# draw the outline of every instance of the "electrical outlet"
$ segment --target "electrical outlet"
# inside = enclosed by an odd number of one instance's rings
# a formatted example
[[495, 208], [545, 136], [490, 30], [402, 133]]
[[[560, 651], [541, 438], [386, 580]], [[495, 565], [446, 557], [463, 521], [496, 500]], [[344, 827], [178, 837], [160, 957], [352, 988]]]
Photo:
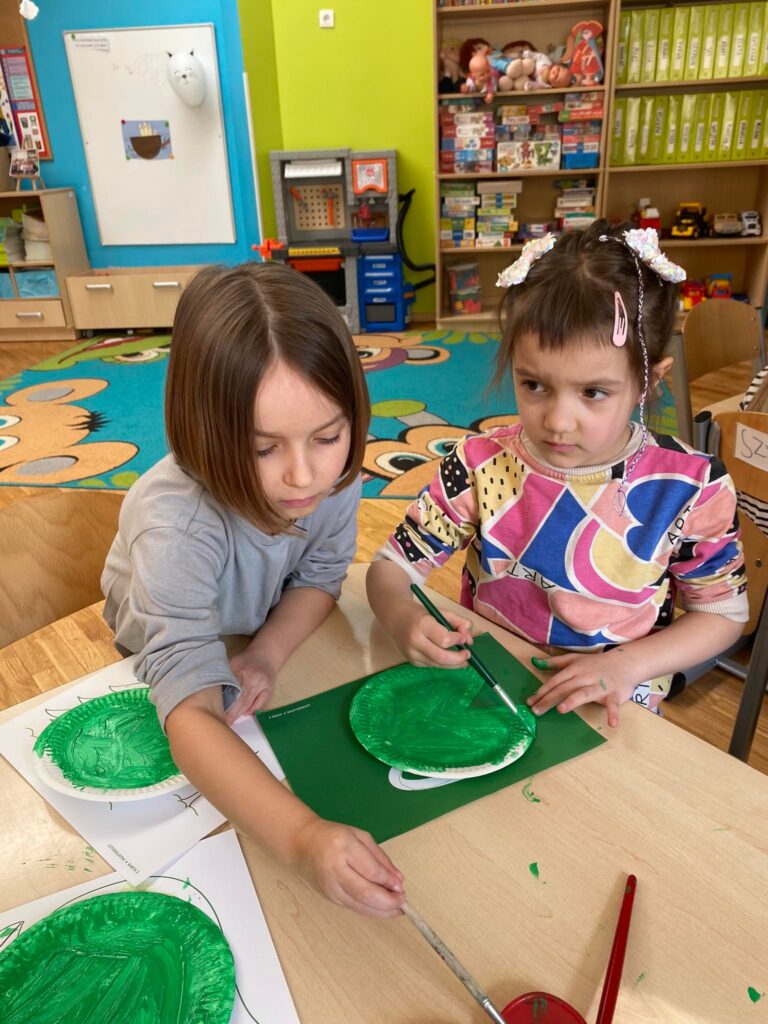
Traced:
[[319, 12], [319, 26], [322, 28], [334, 28], [334, 9], [321, 9]]

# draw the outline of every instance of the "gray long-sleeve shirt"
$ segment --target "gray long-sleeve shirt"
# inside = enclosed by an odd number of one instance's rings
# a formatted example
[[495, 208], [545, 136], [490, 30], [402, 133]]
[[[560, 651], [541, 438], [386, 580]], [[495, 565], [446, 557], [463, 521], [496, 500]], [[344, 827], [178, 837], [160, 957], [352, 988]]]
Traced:
[[148, 684], [161, 722], [184, 698], [211, 685], [222, 685], [226, 708], [241, 690], [230, 670], [222, 635], [254, 635], [287, 587], [305, 586], [323, 590], [337, 598], [355, 550], [357, 510], [361, 492], [361, 480], [324, 500], [315, 512], [297, 522], [303, 533], [272, 535], [262, 532], [218, 502], [168, 455], [141, 477], [128, 493], [121, 509], [119, 530], [108, 556], [100, 584], [106, 598], [104, 614], [120, 648], [137, 654], [136, 677]]

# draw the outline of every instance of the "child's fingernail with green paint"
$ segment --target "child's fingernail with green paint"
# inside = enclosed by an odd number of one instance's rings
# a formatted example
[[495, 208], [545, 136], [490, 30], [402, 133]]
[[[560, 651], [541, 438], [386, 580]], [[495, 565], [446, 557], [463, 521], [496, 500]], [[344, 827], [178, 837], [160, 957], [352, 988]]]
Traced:
[[536, 668], [544, 670], [548, 669], [548, 662], [546, 658], [541, 658], [534, 655], [531, 660], [533, 664]]

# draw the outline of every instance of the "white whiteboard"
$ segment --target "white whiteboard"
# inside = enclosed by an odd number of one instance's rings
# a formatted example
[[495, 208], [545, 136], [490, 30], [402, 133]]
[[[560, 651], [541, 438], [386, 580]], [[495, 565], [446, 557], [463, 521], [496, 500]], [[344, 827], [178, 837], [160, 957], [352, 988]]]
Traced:
[[[64, 38], [84, 145], [101, 243], [105, 245], [141, 244], [234, 243], [235, 237], [214, 32], [212, 24], [64, 32]], [[193, 50], [205, 69], [207, 91], [201, 106], [189, 108], [174, 92], [167, 79], [168, 52]], [[124, 137], [133, 123], [154, 132], [153, 122], [168, 123], [160, 157], [140, 158]]]

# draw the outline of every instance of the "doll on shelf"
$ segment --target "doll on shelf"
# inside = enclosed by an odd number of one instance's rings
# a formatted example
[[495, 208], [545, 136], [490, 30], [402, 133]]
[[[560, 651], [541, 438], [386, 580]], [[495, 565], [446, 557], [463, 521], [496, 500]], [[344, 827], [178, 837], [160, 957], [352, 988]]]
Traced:
[[491, 103], [497, 90], [499, 77], [498, 72], [492, 67], [487, 57], [481, 53], [477, 53], [469, 60], [469, 73], [465, 82], [461, 87], [461, 93], [484, 93], [484, 102]]
[[563, 63], [570, 69], [573, 85], [593, 85], [602, 82], [604, 77], [604, 66], [602, 56], [604, 50], [603, 27], [598, 21], [581, 21], [572, 27], [567, 44]]

